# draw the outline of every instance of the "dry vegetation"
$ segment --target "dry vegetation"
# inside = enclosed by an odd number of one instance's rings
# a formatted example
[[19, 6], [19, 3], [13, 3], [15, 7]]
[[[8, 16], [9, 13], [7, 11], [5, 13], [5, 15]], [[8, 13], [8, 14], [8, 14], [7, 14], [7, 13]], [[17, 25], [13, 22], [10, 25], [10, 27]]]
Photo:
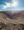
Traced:
[[[23, 15], [24, 12], [19, 12], [21, 13], [21, 17], [20, 15], [17, 19], [11, 19], [6, 16], [1, 16], [0, 14], [0, 22], [3, 22], [1, 23], [0, 24], [1, 24], [0, 28], [1, 26], [0, 30], [2, 29], [3, 30], [24, 30], [24, 15], [23, 17], [24, 13]], [[3, 24], [4, 24], [4, 25], [3, 26]]]

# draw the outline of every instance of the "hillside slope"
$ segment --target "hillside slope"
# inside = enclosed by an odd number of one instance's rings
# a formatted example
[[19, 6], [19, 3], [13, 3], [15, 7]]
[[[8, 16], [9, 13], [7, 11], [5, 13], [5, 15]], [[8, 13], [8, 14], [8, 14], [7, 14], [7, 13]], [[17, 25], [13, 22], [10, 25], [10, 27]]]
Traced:
[[4, 14], [0, 15], [0, 21], [6, 23], [23, 23], [24, 25], [24, 12], [23, 11], [18, 13], [20, 13], [20, 17], [19, 15], [16, 20], [16, 17], [15, 19], [11, 19], [6, 16], [7, 15], [3, 16], [2, 15]]

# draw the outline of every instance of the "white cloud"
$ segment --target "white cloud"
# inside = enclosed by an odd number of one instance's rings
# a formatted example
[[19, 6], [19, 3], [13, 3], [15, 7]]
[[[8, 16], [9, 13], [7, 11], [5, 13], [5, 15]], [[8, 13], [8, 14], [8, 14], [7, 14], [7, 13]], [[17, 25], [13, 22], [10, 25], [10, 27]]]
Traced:
[[12, 2], [11, 7], [17, 7], [18, 5], [18, 1], [16, 0], [12, 0], [13, 4]]
[[15, 7], [18, 6], [18, 2], [13, 2], [11, 5], [11, 7]]
[[6, 1], [6, 6], [9, 7], [10, 7], [10, 3], [7, 3]]
[[8, 7], [10, 7], [10, 3], [7, 3], [6, 1], [6, 6], [5, 4], [2, 8], [4, 9]]
[[18, 6], [18, 2], [14, 0], [12, 0], [12, 3], [5, 2], [6, 5], [5, 5], [1, 8], [5, 9], [9, 7], [17, 7]]
[[8, 6], [3, 6], [2, 8], [4, 9]]

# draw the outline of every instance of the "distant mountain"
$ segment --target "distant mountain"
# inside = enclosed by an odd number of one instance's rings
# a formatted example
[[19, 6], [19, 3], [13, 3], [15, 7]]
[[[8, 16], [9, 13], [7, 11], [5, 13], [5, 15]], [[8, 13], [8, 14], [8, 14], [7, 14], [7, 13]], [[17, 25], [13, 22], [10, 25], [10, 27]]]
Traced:
[[21, 16], [22, 17], [23, 16], [24, 18], [24, 11], [21, 11], [16, 13], [16, 12], [12, 14], [10, 11], [8, 12], [9, 11], [5, 12], [6, 11], [2, 12], [4, 16], [5, 14], [8, 18], [13, 19]]

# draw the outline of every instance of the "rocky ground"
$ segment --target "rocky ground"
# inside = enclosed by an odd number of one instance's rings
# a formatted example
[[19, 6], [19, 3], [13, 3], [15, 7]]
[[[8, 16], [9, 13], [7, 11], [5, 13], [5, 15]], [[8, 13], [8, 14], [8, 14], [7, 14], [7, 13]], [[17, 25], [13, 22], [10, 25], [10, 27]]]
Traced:
[[0, 15], [0, 30], [24, 30], [24, 18], [21, 17], [23, 16], [21, 16], [16, 19], [11, 19], [6, 16], [4, 16]]

